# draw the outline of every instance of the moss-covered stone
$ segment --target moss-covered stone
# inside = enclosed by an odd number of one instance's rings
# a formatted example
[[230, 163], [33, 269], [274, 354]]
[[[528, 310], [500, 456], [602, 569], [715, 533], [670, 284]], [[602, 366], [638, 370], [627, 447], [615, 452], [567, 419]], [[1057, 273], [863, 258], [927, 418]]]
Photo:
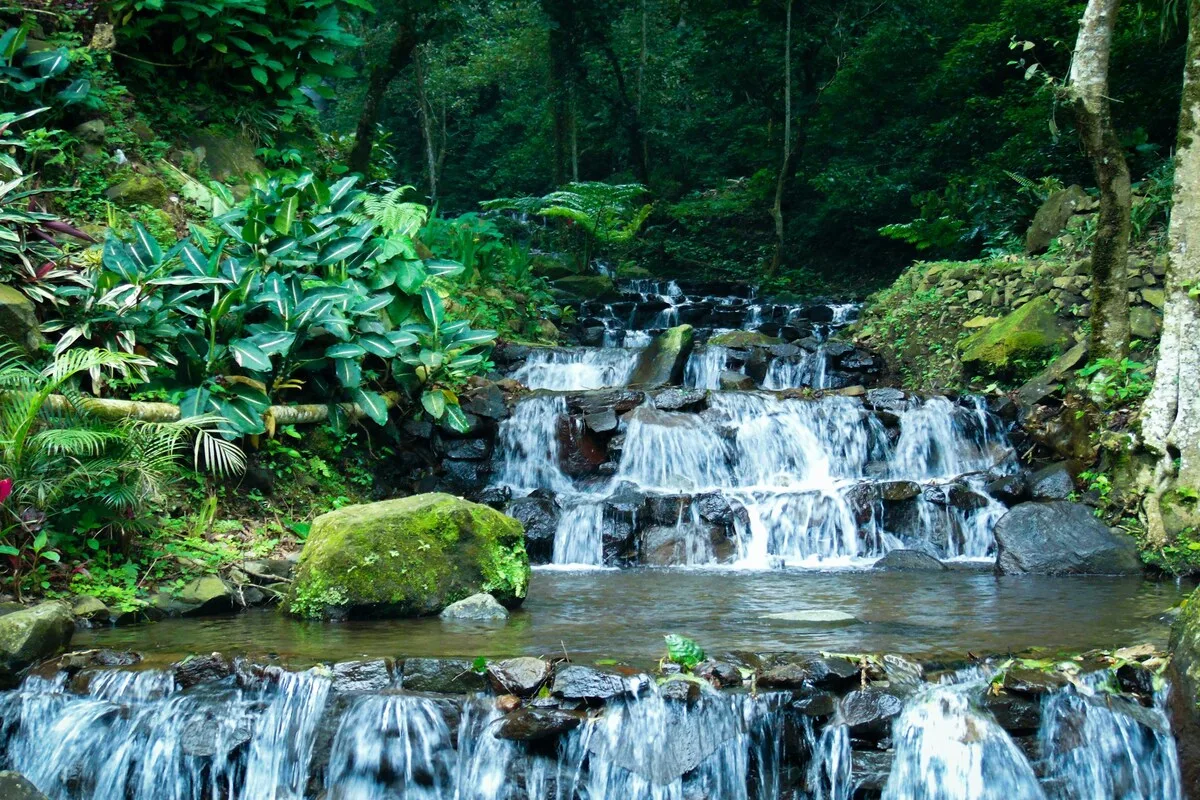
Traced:
[[745, 348], [759, 346], [768, 346], [781, 344], [783, 340], [755, 331], [729, 331], [712, 337], [709, 341], [709, 345], [737, 348]]
[[33, 303], [23, 294], [10, 286], [0, 285], [0, 344], [12, 342], [30, 353], [35, 353], [44, 340], [40, 332]]
[[66, 604], [59, 602], [47, 602], [39, 605], [0, 617], [0, 685], [11, 686], [14, 678], [18, 672], [43, 659], [61, 652], [69, 642], [74, 631], [74, 620]]
[[694, 329], [689, 325], [681, 325], [666, 331], [654, 339], [652, 343], [640, 353], [629, 382], [630, 386], [646, 388], [668, 385], [678, 385], [682, 383], [687, 362], [694, 347]]
[[1061, 234], [1074, 214], [1088, 203], [1088, 195], [1078, 184], [1050, 195], [1039, 209], [1026, 237], [1026, 253], [1032, 255], [1045, 252], [1053, 241]]
[[315, 519], [306, 542], [286, 606], [292, 614], [304, 617], [403, 617], [435, 614], [453, 602], [486, 591], [508, 608], [519, 606], [526, 594], [530, 573], [521, 523], [490, 508], [440, 493], [347, 507]]
[[573, 275], [554, 280], [551, 285], [556, 292], [564, 298], [584, 301], [591, 300], [605, 300], [616, 299], [620, 297], [616, 290], [614, 283], [610, 277], [597, 275]]
[[203, 162], [213, 178], [225, 182], [242, 178], [250, 174], [261, 174], [265, 168], [256, 156], [256, 149], [254, 143], [244, 136], [228, 136], [213, 132], [206, 132], [193, 137], [188, 144], [196, 152], [203, 155]]
[[154, 208], [163, 208], [167, 203], [169, 192], [168, 188], [164, 181], [153, 175], [145, 175], [134, 173], [124, 180], [108, 188], [105, 193], [106, 197], [116, 205], [127, 208], [142, 205]]
[[1069, 336], [1056, 314], [1053, 302], [1046, 295], [1031, 300], [999, 321], [962, 341], [959, 345], [964, 366], [974, 374], [1009, 375], [1019, 371], [1021, 361], [1040, 361], [1062, 352], [1069, 342]]

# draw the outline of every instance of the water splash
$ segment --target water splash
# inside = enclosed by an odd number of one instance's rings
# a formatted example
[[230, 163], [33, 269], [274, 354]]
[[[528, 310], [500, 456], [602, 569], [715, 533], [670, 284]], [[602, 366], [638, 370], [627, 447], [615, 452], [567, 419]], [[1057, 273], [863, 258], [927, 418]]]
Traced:
[[713, 345], [708, 345], [693, 352], [686, 365], [684, 380], [684, 387], [714, 390], [720, 389], [720, 377], [723, 372], [731, 368], [731, 352], [729, 348]]
[[637, 359], [636, 351], [610, 347], [611, 348], [539, 349], [532, 351], [524, 364], [510, 376], [529, 388], [561, 391], [576, 390], [589, 390], [627, 385]]
[[501, 458], [495, 485], [510, 487], [514, 492], [526, 494], [540, 487], [557, 491], [571, 491], [574, 485], [561, 469], [559, 433], [560, 424], [567, 414], [566, 399], [560, 396], [537, 396], [524, 399], [517, 404], [512, 414], [500, 425], [499, 440]]

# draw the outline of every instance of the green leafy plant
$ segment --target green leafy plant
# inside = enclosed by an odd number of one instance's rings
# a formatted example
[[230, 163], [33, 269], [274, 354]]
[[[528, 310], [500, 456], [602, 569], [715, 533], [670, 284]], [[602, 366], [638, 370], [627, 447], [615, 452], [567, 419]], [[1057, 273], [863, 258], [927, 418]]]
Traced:
[[[9, 28], [0, 34], [0, 100], [12, 102], [19, 96], [36, 96], [44, 102], [48, 101], [46, 90], [48, 84], [64, 76], [71, 65], [71, 55], [65, 47], [30, 50], [28, 46], [29, 25], [17, 28]], [[85, 79], [76, 79], [53, 94], [53, 101], [63, 106], [80, 102], [87, 97], [91, 84]]]
[[1107, 405], [1116, 405], [1143, 398], [1149, 394], [1153, 384], [1152, 379], [1146, 374], [1146, 364], [1126, 358], [1120, 360], [1104, 358], [1093, 361], [1078, 372], [1081, 377], [1089, 378], [1088, 389], [1091, 395], [1099, 401]]

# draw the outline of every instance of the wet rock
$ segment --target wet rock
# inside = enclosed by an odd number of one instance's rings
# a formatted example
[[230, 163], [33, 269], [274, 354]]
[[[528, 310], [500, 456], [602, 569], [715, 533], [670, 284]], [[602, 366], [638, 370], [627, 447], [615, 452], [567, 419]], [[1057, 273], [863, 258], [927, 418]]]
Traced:
[[914, 690], [924, 682], [924, 669], [921, 664], [903, 656], [895, 654], [885, 654], [882, 659], [885, 676], [893, 689], [900, 688], [908, 690]]
[[655, 394], [653, 401], [656, 409], [667, 411], [680, 411], [697, 412], [703, 410], [707, 404], [707, 391], [700, 389], [688, 389], [675, 387]]
[[88, 595], [81, 595], [72, 600], [71, 611], [77, 621], [89, 626], [93, 624], [102, 624], [109, 621], [111, 613], [107, 606], [96, 597]]
[[1028, 696], [1039, 697], [1064, 688], [1068, 682], [1064, 676], [1058, 673], [1026, 668], [1015, 668], [1006, 671], [1003, 686], [1006, 691]]
[[488, 383], [482, 386], [468, 391], [465, 398], [461, 404], [464, 411], [486, 419], [499, 420], [507, 418], [509, 412], [503, 392], [493, 383]]
[[1064, 501], [1045, 503], [1023, 503], [1010, 510], [996, 525], [995, 533], [997, 552], [996, 571], [1002, 574], [1139, 574], [1142, 569], [1135, 541], [1126, 534], [1114, 532], [1096, 518], [1088, 507]]
[[142, 656], [138, 653], [130, 651], [117, 651], [109, 649], [94, 649], [67, 653], [60, 658], [58, 664], [58, 669], [71, 674], [87, 669], [122, 667], [135, 665], [142, 660]]
[[627, 389], [607, 389], [582, 393], [569, 396], [567, 400], [568, 407], [572, 412], [584, 415], [598, 413], [611, 409], [619, 415], [626, 413], [640, 406], [644, 403], [646, 396], [644, 392]]
[[577, 712], [549, 708], [545, 709], [527, 708], [518, 710], [505, 716], [495, 730], [496, 738], [515, 741], [532, 742], [557, 737], [578, 727], [583, 722], [583, 715]]
[[895, 695], [880, 690], [868, 688], [851, 692], [844, 696], [840, 703], [840, 714], [843, 721], [850, 729], [852, 736], [870, 740], [878, 740], [887, 736], [890, 732], [892, 720], [902, 712], [903, 701]]
[[503, 605], [514, 608], [523, 602], [530, 576], [521, 523], [490, 508], [444, 494], [430, 494], [348, 507], [318, 517], [311, 527], [285, 607], [293, 614], [309, 617], [402, 617], [438, 613], [453, 600], [486, 590]]
[[1057, 463], [1046, 467], [1029, 476], [1029, 494], [1033, 500], [1067, 500], [1076, 489], [1074, 477], [1068, 463]]
[[508, 618], [509, 612], [492, 595], [485, 593], [478, 593], [449, 605], [441, 611], [440, 617], [445, 620], [474, 621], [486, 621], [503, 620]]
[[495, 705], [496, 710], [503, 714], [508, 714], [519, 709], [522, 705], [521, 699], [515, 695], [507, 694], [509, 695], [501, 695], [496, 698]]
[[1135, 662], [1126, 662], [1116, 669], [1116, 677], [1122, 689], [1127, 692], [1145, 697], [1153, 697], [1156, 691], [1155, 686], [1155, 675], [1151, 670]]
[[199, 616], [228, 613], [235, 609], [235, 598], [233, 590], [226, 582], [216, 576], [206, 576], [191, 581], [181, 589], [176, 599], [188, 607], [182, 612], [182, 616]]
[[439, 438], [436, 442], [435, 450], [443, 457], [461, 460], [482, 460], [490, 457], [493, 447], [493, 440], [489, 438], [463, 439], [457, 440]]
[[590, 667], [575, 665], [559, 666], [555, 674], [551, 694], [570, 700], [604, 700], [629, 693], [627, 681], [621, 676]]
[[923, 491], [925, 499], [937, 505], [952, 507], [967, 511], [975, 510], [985, 507], [988, 503], [987, 498], [981, 495], [962, 483], [949, 483], [951, 484], [931, 485], [926, 487]]
[[1028, 498], [1028, 483], [1027, 476], [1023, 473], [1016, 474], [1000, 477], [988, 483], [985, 487], [985, 491], [990, 495], [1003, 503], [1011, 505]]
[[884, 501], [897, 502], [911, 499], [919, 496], [922, 491], [921, 486], [913, 481], [891, 481], [878, 484], [879, 495]]
[[332, 686], [335, 691], [343, 692], [360, 691], [379, 691], [391, 686], [391, 659], [380, 659], [339, 662], [332, 667]]
[[38, 790], [36, 786], [19, 773], [12, 771], [0, 771], [0, 798], [7, 800], [49, 800], [46, 796]]
[[693, 672], [696, 676], [706, 680], [711, 684], [719, 688], [724, 688], [740, 686], [743, 682], [741, 671], [735, 664], [710, 659], [704, 661], [697, 665]]
[[836, 697], [830, 693], [822, 692], [795, 701], [792, 706], [796, 711], [805, 716], [821, 718], [830, 718], [836, 713], [838, 701]]
[[736, 555], [736, 546], [721, 527], [702, 524], [659, 525], [647, 528], [640, 533], [639, 552], [641, 563], [650, 566], [672, 566], [731, 561]]
[[757, 388], [757, 384], [753, 378], [748, 375], [730, 370], [726, 370], [721, 373], [719, 377], [719, 385], [721, 390], [732, 391], [751, 391]]
[[731, 527], [739, 520], [748, 521], [746, 511], [742, 506], [736, 505], [721, 493], [714, 492], [693, 497], [693, 507], [696, 508], [702, 519], [713, 524]]
[[520, 657], [488, 663], [487, 676], [494, 689], [498, 692], [510, 693], [522, 697], [532, 696], [551, 677], [551, 665], [543, 659], [531, 657]]
[[498, 510], [503, 511], [505, 507], [512, 499], [512, 492], [510, 488], [506, 486], [495, 486], [491, 487], [487, 487], [476, 495], [477, 502], [489, 506]]
[[865, 400], [866, 407], [878, 411], [889, 411], [897, 413], [907, 410], [909, 403], [906, 393], [899, 389], [887, 387], [868, 390]]
[[607, 409], [593, 414], [588, 414], [583, 417], [584, 423], [588, 429], [596, 433], [606, 433], [616, 431], [619, 426], [619, 422], [616, 414], [613, 409]]
[[215, 710], [205, 709], [191, 715], [183, 721], [180, 737], [180, 748], [186, 755], [204, 759], [225, 758], [236, 749], [247, 744], [253, 736], [253, 726], [248, 720], [233, 720], [220, 717]]
[[228, 677], [233, 674], [233, 665], [219, 653], [213, 653], [205, 656], [191, 656], [171, 666], [177, 684], [184, 689], [201, 684], [218, 681]]
[[17, 673], [37, 662], [61, 652], [68, 644], [75, 630], [74, 618], [64, 602], [46, 602], [35, 606], [0, 617], [0, 685], [12, 685]]
[[659, 336], [646, 348], [640, 354], [629, 381], [629, 386], [650, 387], [671, 385], [678, 386], [683, 382], [685, 368], [694, 346], [694, 330], [689, 324], [669, 329]]
[[693, 704], [699, 700], [702, 694], [701, 684], [680, 675], [668, 676], [659, 688], [660, 696], [665, 700], [682, 703]]
[[937, 559], [926, 553], [914, 550], [899, 549], [891, 551], [874, 563], [873, 569], [881, 571], [902, 572], [942, 572], [948, 570], [947, 566]]
[[461, 694], [466, 694], [482, 691], [487, 687], [484, 676], [474, 671], [473, 663], [463, 659], [409, 658], [403, 662], [401, 684], [404, 689], [410, 691]]
[[766, 669], [760, 673], [757, 682], [759, 686], [767, 688], [796, 689], [844, 689], [859, 681], [860, 675], [858, 666], [842, 658], [826, 658], [814, 655], [791, 658], [786, 662]]
[[1041, 726], [1042, 712], [1040, 700], [1035, 700], [1013, 694], [993, 694], [989, 692], [983, 697], [983, 708], [990, 712], [1000, 726], [1014, 735], [1025, 735], [1037, 733]]
[[870, 750], [853, 750], [851, 754], [852, 763], [851, 767], [857, 797], [860, 793], [865, 797], [878, 797], [885, 787], [893, 766], [895, 756], [894, 751]]
[[481, 462], [446, 459], [441, 464], [447, 486], [459, 492], [468, 493], [482, 490], [490, 478], [491, 468], [489, 464]]
[[507, 514], [523, 524], [525, 531], [525, 546], [532, 564], [549, 564], [552, 559], [554, 539], [559, 521], [559, 511], [552, 494], [548, 496], [530, 496], [514, 500], [508, 505]]

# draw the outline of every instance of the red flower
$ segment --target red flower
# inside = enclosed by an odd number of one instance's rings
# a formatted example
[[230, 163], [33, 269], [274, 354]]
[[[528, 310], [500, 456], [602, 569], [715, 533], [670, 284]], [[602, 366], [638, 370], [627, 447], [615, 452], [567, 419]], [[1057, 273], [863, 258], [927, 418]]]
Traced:
[[13, 483], [12, 479], [0, 480], [0, 503], [2, 503], [12, 494]]

